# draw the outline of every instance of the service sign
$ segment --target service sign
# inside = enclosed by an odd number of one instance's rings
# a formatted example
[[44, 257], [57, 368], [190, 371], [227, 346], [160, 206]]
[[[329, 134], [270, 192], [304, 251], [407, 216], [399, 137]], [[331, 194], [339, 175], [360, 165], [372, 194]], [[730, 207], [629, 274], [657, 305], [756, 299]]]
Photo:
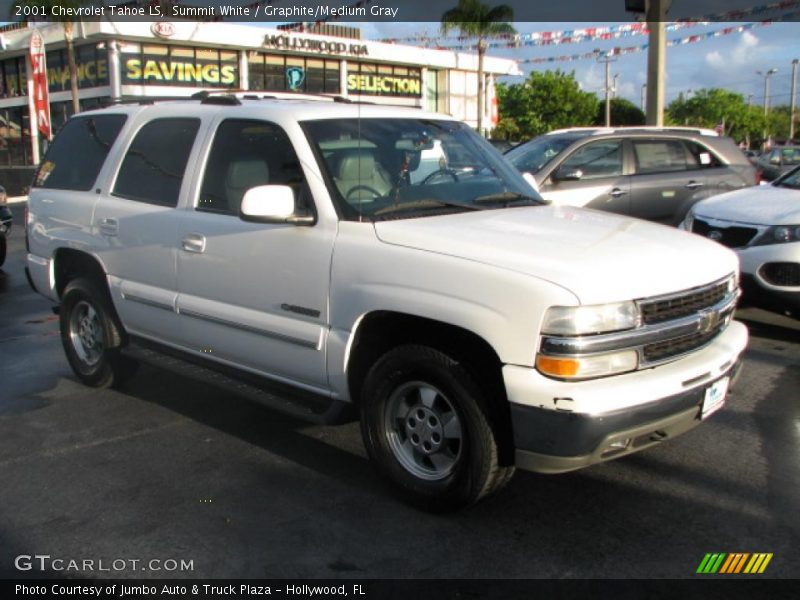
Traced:
[[349, 93], [367, 95], [421, 97], [422, 93], [422, 82], [420, 77], [415, 76], [363, 73], [350, 73], [347, 77], [347, 87]]

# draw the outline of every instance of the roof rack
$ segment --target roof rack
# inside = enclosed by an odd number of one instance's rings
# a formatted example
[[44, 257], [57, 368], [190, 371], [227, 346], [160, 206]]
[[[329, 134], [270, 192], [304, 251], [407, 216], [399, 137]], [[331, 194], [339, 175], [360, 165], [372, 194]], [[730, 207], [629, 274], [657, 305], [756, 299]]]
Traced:
[[215, 92], [204, 90], [190, 96], [191, 99], [199, 99], [202, 104], [227, 105], [240, 105], [241, 103], [235, 95], [223, 92]]
[[341, 95], [329, 94], [313, 94], [282, 92], [261, 93], [257, 90], [238, 90], [204, 90], [196, 92], [189, 96], [144, 96], [111, 100], [106, 102], [103, 107], [129, 104], [150, 105], [161, 102], [195, 100], [199, 100], [201, 104], [224, 105], [241, 105], [241, 100], [288, 100], [311, 101], [323, 101], [352, 104], [375, 104], [374, 102], [346, 97]]
[[643, 126], [595, 127], [590, 126], [586, 127], [578, 127], [557, 129], [549, 132], [545, 135], [551, 135], [569, 133], [584, 133], [588, 135], [599, 135], [620, 132], [661, 132], [665, 133], [676, 132], [684, 132], [695, 133], [701, 135], [718, 137], [719, 133], [713, 129], [707, 128], [684, 126]]

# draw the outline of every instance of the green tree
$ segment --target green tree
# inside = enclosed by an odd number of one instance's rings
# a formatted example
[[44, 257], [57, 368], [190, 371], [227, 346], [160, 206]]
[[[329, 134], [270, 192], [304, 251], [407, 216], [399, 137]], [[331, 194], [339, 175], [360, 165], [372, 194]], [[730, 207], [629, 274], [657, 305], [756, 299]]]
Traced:
[[483, 117], [485, 106], [484, 57], [488, 46], [487, 38], [517, 33], [509, 22], [513, 20], [513, 9], [506, 5], [499, 5], [492, 7], [482, 3], [478, 0], [458, 0], [457, 6], [446, 11], [441, 18], [441, 30], [446, 34], [454, 29], [458, 29], [462, 35], [470, 37], [477, 37], [478, 67], [478, 109], [477, 128], [479, 132], [483, 134]]
[[[642, 110], [629, 100], [622, 98], [613, 98], [610, 102], [611, 124], [614, 126], [632, 126], [645, 125], [645, 115]], [[602, 101], [598, 102], [597, 113], [593, 123], [596, 125], [605, 125], [605, 103]]]
[[[598, 101], [595, 94], [582, 91], [573, 73], [557, 71], [531, 72], [524, 83], [508, 85], [498, 85], [498, 99], [501, 118], [513, 122], [520, 138], [524, 139], [534, 137], [558, 128], [591, 125], [596, 117]], [[510, 128], [507, 124], [506, 131]]]
[[749, 144], [754, 140], [762, 140], [764, 130], [769, 135], [774, 134], [774, 128], [765, 121], [761, 107], [747, 105], [742, 94], [719, 88], [699, 89], [692, 97], [686, 98], [682, 94], [667, 107], [667, 119], [670, 124], [714, 128], [724, 122], [724, 133], [739, 141], [744, 141]]
[[[65, 39], [68, 64], [70, 76], [70, 84], [73, 113], [79, 113], [77, 69], [74, 48], [74, 19], [70, 16], [49, 16], [48, 20], [61, 22]], [[53, 15], [53, 8], [57, 7], [69, 9], [75, 9], [81, 5], [91, 2], [91, 0], [15, 0], [10, 9], [11, 18], [17, 13], [17, 7], [44, 7], [49, 15]]]

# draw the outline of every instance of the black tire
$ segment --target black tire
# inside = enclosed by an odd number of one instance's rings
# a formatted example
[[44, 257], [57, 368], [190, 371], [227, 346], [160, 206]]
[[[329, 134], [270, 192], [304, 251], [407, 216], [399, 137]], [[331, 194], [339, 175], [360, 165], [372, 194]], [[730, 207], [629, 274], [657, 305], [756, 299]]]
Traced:
[[5, 234], [0, 234], [0, 267], [4, 264], [6, 258], [7, 252], [7, 242]]
[[88, 386], [102, 388], [118, 386], [135, 372], [137, 364], [121, 354], [124, 333], [106, 291], [91, 279], [79, 278], [69, 282], [64, 291], [59, 313], [61, 338], [62, 344], [69, 363], [74, 372], [81, 382]]
[[416, 345], [405, 345], [389, 351], [374, 364], [367, 375], [362, 389], [361, 408], [361, 429], [366, 449], [371, 459], [402, 499], [426, 510], [436, 511], [453, 510], [474, 503], [503, 485], [513, 472], [513, 467], [500, 467], [498, 463], [499, 440], [488, 418], [486, 399], [467, 371], [453, 358], [431, 347]]

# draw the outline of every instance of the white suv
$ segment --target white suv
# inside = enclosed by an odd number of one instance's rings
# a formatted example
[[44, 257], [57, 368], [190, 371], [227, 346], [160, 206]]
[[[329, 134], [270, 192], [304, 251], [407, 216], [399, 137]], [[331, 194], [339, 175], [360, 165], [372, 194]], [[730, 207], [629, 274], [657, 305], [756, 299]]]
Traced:
[[132, 372], [132, 358], [170, 355], [247, 381], [252, 395], [282, 409], [301, 406], [309, 418], [328, 422], [358, 413], [368, 453], [402, 497], [428, 508], [452, 508], [475, 501], [505, 484], [516, 467], [550, 473], [569, 471], [646, 448], [691, 428], [722, 405], [747, 341], [746, 327], [731, 320], [738, 293], [737, 256], [715, 243], [665, 227], [591, 210], [546, 205], [512, 166], [465, 125], [448, 117], [416, 110], [345, 103], [209, 96], [204, 99], [113, 107], [74, 116], [59, 134], [38, 171], [29, 201], [27, 266], [34, 289], [59, 304], [63, 347], [78, 378], [91, 386], [116, 385]]

